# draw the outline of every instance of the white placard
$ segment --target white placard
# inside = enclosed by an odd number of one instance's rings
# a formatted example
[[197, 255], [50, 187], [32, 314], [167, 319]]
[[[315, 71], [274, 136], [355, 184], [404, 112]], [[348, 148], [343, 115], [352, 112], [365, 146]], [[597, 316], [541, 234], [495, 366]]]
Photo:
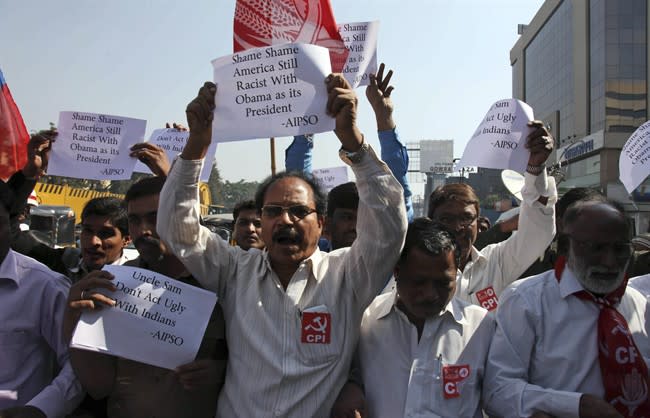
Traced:
[[365, 85], [369, 85], [369, 75], [377, 72], [377, 43], [379, 27], [379, 21], [372, 21], [370, 22], [356, 22], [339, 25], [338, 29], [345, 46], [349, 53], [344, 67], [342, 73], [351, 85], [354, 88]]
[[534, 119], [533, 110], [527, 103], [514, 99], [505, 99], [497, 102], [492, 106], [468, 143], [458, 165], [459, 167], [474, 166], [498, 169], [510, 169], [523, 173], [526, 169], [530, 154], [529, 150], [525, 147], [528, 134], [533, 130], [526, 124]]
[[58, 136], [52, 147], [47, 174], [95, 180], [119, 180], [130, 179], [136, 160], [129, 156], [129, 149], [133, 144], [143, 141], [146, 127], [146, 120], [137, 119], [108, 115], [68, 111], [60, 112], [58, 127]]
[[347, 166], [340, 166], [342, 167], [337, 167], [316, 169], [312, 171], [313, 176], [320, 182], [326, 192], [328, 192], [333, 188], [341, 184], [349, 182], [348, 175]]
[[321, 132], [332, 131], [335, 125], [334, 119], [326, 115], [327, 92], [324, 79], [331, 72], [329, 52], [326, 48], [308, 44], [284, 44], [275, 46], [252, 49], [214, 60], [214, 80], [217, 85], [216, 104], [213, 125], [213, 141], [220, 142], [243, 140], [278, 136], [282, 137]]
[[[181, 131], [171, 128], [155, 129], [151, 135], [148, 142], [156, 145], [164, 149], [170, 163], [181, 153], [186, 144], [189, 137], [189, 131]], [[216, 153], [217, 143], [213, 140], [207, 151], [200, 176], [201, 182], [208, 182], [210, 176]], [[137, 161], [133, 171], [138, 172], [152, 174], [151, 170], [141, 161]]]
[[95, 311], [87, 311], [82, 314], [74, 333], [71, 343], [71, 347], [104, 353], [168, 369], [173, 369], [181, 365], [192, 362], [195, 358], [217, 299], [216, 294], [200, 288], [192, 286], [151, 271], [133, 267], [107, 265], [103, 268], [115, 276], [114, 283], [118, 290], [114, 292], [99, 290], [117, 301], [116, 306]]
[[628, 193], [632, 193], [645, 179], [650, 173], [650, 121], [647, 121], [637, 129], [627, 141], [621, 151], [619, 159], [619, 167], [620, 179]]

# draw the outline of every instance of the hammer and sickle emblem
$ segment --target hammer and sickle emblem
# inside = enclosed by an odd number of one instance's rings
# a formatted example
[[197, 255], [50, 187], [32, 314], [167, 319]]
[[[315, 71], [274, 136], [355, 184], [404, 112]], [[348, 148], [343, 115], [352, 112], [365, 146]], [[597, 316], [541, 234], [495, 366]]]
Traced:
[[322, 321], [323, 317], [318, 316], [313, 319], [311, 324], [308, 324], [305, 328], [305, 330], [309, 330], [311, 329], [319, 333], [325, 333], [328, 322], [326, 318], [325, 319], [324, 324]]

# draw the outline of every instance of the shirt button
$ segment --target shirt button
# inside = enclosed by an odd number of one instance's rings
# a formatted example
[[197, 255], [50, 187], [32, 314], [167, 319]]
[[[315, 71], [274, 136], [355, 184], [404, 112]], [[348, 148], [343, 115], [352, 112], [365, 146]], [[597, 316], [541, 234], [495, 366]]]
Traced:
[[279, 416], [278, 417], [282, 415], [280, 409], [276, 409], [275, 412], [275, 416]]

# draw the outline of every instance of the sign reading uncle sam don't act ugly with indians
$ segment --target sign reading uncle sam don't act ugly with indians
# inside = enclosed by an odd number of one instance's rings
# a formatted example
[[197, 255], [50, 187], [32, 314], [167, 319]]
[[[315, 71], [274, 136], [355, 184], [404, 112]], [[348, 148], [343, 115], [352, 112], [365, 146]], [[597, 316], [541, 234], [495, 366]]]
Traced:
[[261, 138], [272, 136], [291, 136], [301, 134], [326, 132], [334, 129], [334, 119], [326, 115], [327, 92], [324, 79], [331, 72], [328, 50], [314, 45], [304, 44], [286, 44], [254, 49], [213, 60], [214, 72], [214, 80], [217, 85], [216, 103], [213, 127], [213, 138], [219, 142]]

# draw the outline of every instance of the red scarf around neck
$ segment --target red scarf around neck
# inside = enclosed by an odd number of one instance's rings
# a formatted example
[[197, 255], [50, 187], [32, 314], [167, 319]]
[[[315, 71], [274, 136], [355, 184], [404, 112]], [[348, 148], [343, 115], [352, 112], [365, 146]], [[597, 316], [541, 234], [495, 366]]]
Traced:
[[[605, 393], [605, 399], [625, 417], [650, 418], [650, 408], [648, 368], [632, 337], [626, 320], [616, 309], [625, 291], [627, 280], [627, 276], [622, 285], [614, 291], [604, 297], [598, 297], [587, 291], [583, 290], [573, 293], [576, 297], [596, 303], [600, 309], [598, 324], [599, 361]], [[559, 283], [566, 264], [566, 257], [562, 256], [557, 259], [555, 267], [555, 275]]]

